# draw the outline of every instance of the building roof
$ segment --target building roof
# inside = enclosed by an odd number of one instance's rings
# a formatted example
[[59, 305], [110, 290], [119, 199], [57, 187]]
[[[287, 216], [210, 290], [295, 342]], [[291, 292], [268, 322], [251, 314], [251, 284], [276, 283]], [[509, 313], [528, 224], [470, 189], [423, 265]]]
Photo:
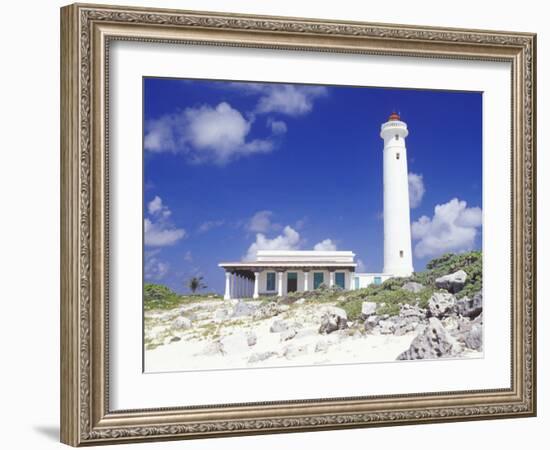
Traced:
[[256, 261], [261, 262], [278, 262], [282, 261], [291, 262], [334, 262], [353, 263], [355, 254], [351, 251], [336, 251], [298, 250], [291, 251], [287, 250], [261, 250], [257, 252]]
[[220, 263], [219, 266], [225, 269], [249, 269], [247, 270], [270, 268], [276, 270], [278, 269], [283, 270], [288, 268], [303, 269], [355, 269], [356, 265], [354, 261], [355, 254], [351, 251], [319, 251], [311, 250], [305, 251], [273, 250], [265, 251], [257, 251], [256, 261], [225, 262]]

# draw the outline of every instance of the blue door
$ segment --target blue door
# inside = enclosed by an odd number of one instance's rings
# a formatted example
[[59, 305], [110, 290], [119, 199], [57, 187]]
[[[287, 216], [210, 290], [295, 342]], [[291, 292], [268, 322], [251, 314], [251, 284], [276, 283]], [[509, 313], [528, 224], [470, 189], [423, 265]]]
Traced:
[[268, 272], [266, 278], [266, 291], [274, 291], [275, 289], [275, 280], [276, 276], [275, 272]]
[[324, 273], [322, 272], [314, 272], [314, 289], [318, 289], [324, 281]]
[[345, 289], [345, 273], [343, 272], [336, 272], [335, 275], [335, 282], [336, 286], [340, 287], [341, 289]]

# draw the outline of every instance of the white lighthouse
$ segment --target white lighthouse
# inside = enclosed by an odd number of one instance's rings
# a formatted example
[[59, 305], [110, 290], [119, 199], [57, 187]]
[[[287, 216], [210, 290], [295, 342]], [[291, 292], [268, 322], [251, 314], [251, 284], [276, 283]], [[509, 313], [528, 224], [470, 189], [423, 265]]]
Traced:
[[397, 113], [392, 113], [386, 123], [382, 124], [380, 135], [384, 141], [383, 160], [384, 202], [384, 273], [394, 276], [410, 276], [414, 271], [412, 261], [410, 215], [408, 180], [407, 153], [405, 139], [408, 135], [407, 124], [402, 121]]

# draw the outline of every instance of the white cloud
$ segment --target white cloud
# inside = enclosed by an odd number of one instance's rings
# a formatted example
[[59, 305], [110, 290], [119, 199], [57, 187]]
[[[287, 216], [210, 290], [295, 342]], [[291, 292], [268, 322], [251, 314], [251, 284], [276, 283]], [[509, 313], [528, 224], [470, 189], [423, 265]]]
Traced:
[[433, 217], [422, 216], [412, 224], [412, 238], [418, 241], [415, 246], [415, 255], [421, 258], [427, 256], [437, 256], [445, 252], [460, 252], [470, 250], [474, 247], [476, 237], [478, 232], [477, 228], [482, 226], [482, 210], [478, 207], [468, 208], [466, 202], [455, 198], [446, 203], [435, 207]]
[[357, 259], [356, 264], [357, 264], [356, 268], [356, 272], [360, 273], [366, 271], [366, 266], [362, 260], [361, 259]]
[[316, 251], [333, 251], [337, 250], [337, 247], [335, 243], [330, 239], [326, 239], [316, 244], [315, 245], [313, 249]]
[[170, 209], [164, 205], [160, 197], [156, 196], [152, 201], [148, 203], [147, 207], [150, 217], [144, 219], [144, 245], [150, 247], [160, 247], [173, 245], [178, 241], [186, 236], [186, 231], [182, 228], [177, 228], [168, 220], [171, 215]]
[[281, 225], [272, 222], [273, 212], [268, 210], [263, 210], [255, 213], [246, 225], [247, 230], [251, 232], [258, 233], [265, 233], [272, 230], [277, 230], [281, 228]]
[[152, 222], [149, 218], [145, 218], [144, 223], [144, 242], [146, 246], [153, 247], [171, 246], [184, 237], [185, 237], [186, 233], [184, 229], [174, 228], [162, 222]]
[[177, 116], [167, 115], [155, 120], [151, 120], [146, 123], [146, 133], [144, 139], [144, 146], [145, 150], [153, 152], [177, 151], [177, 147], [178, 147], [176, 134], [173, 129], [177, 124]]
[[290, 116], [298, 116], [307, 114], [313, 109], [314, 101], [328, 95], [328, 89], [323, 86], [307, 85], [285, 84], [259, 83], [245, 83], [235, 82], [224, 84], [223, 87], [238, 91], [245, 94], [258, 96], [258, 101], [255, 109], [252, 114], [260, 114], [275, 113], [284, 114]]
[[268, 119], [267, 123], [271, 130], [274, 135], [278, 135], [283, 134], [287, 132], [287, 126], [285, 122], [280, 120], [278, 120]]
[[408, 174], [409, 200], [410, 204], [410, 208], [415, 208], [419, 206], [425, 193], [425, 188], [422, 175], [413, 173], [412, 172]]
[[215, 107], [205, 105], [194, 108], [187, 108], [180, 113], [165, 115], [158, 119], [149, 121], [146, 125], [146, 133], [144, 141], [145, 149], [152, 152], [182, 152], [186, 154], [191, 162], [204, 163], [210, 162], [221, 165], [243, 156], [260, 153], [267, 153], [273, 150], [274, 143], [267, 139], [259, 139], [247, 140], [251, 128], [252, 120], [245, 119], [241, 113], [226, 102], [221, 102]]
[[150, 215], [158, 217], [167, 218], [171, 215], [171, 211], [164, 205], [161, 198], [157, 195], [152, 201], [148, 203], [147, 207]]
[[296, 250], [300, 248], [301, 243], [300, 234], [290, 226], [286, 226], [281, 234], [272, 239], [267, 238], [264, 233], [258, 233], [256, 236], [256, 241], [251, 244], [244, 259], [248, 261], [255, 260], [256, 256], [258, 250]]
[[144, 276], [146, 281], [158, 281], [165, 277], [169, 270], [169, 264], [157, 258], [158, 250], [149, 252], [145, 252]]
[[204, 233], [210, 231], [211, 229], [219, 227], [225, 224], [225, 220], [216, 220], [212, 221], [208, 221], [204, 222], [199, 226], [198, 231], [200, 233]]
[[268, 113], [275, 112], [292, 116], [304, 115], [308, 113], [312, 110], [314, 100], [327, 94], [327, 88], [320, 86], [304, 86], [277, 84], [265, 84], [263, 85], [255, 85], [257, 90], [261, 92], [262, 95], [259, 100], [256, 108], [256, 112], [261, 113]]
[[152, 201], [148, 203], [148, 210], [150, 214], [154, 214], [161, 210], [162, 208], [162, 200], [159, 196], [155, 196], [155, 197]]
[[188, 250], [185, 254], [184, 256], [184, 260], [188, 262], [192, 262], [193, 260], [192, 252]]

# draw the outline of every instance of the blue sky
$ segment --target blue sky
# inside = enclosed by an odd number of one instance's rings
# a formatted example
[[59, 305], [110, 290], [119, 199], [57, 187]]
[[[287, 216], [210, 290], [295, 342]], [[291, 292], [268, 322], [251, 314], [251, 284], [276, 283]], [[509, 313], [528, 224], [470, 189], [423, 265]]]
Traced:
[[415, 271], [423, 270], [427, 261], [448, 251], [463, 251], [481, 247], [482, 169], [482, 93], [336, 86], [323, 86], [144, 78], [144, 245], [146, 281], [164, 283], [179, 292], [185, 292], [184, 281], [196, 274], [203, 275], [210, 290], [221, 292], [224, 280], [223, 271], [216, 266], [219, 262], [252, 258], [256, 249], [325, 249], [354, 250], [362, 271], [379, 272], [383, 266], [383, 197], [381, 125], [393, 110], [398, 111], [410, 130], [407, 142]]

